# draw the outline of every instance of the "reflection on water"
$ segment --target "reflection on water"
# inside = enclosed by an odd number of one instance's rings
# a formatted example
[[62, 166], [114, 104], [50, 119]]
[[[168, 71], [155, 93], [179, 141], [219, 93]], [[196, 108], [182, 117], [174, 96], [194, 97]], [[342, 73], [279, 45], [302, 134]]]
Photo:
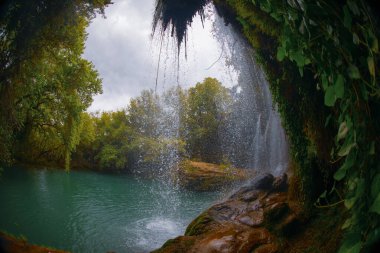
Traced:
[[[30, 171], [14, 168], [5, 170], [0, 180], [0, 229], [16, 235], [23, 235], [33, 243], [47, 245], [75, 252], [105, 252], [109, 251], [122, 252], [146, 252], [161, 246], [166, 240], [183, 234], [188, 223], [213, 202], [219, 198], [220, 193], [196, 193], [180, 191], [171, 191], [168, 185], [163, 186], [158, 182], [147, 180], [137, 180], [133, 176], [107, 175], [90, 172], [83, 172], [73, 171], [69, 174], [59, 170], [42, 170]], [[163, 195], [162, 189], [167, 189]]]

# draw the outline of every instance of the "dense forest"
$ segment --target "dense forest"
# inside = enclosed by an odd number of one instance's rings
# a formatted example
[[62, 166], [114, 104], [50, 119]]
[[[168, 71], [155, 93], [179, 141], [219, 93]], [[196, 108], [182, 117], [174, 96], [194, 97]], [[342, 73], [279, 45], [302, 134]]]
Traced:
[[[254, 127], [254, 123], [238, 128], [236, 124], [236, 118], [243, 113], [247, 113], [243, 104], [243, 91], [236, 87], [226, 88], [217, 80], [213, 78], [206, 78], [202, 83], [198, 83], [193, 87], [186, 90], [178, 86], [167, 91], [160, 95], [151, 90], [143, 91], [140, 96], [132, 99], [126, 109], [115, 111], [90, 113], [81, 111], [80, 118], [80, 126], [77, 133], [77, 142], [71, 154], [71, 167], [75, 168], [96, 170], [133, 172], [135, 168], [153, 168], [163, 160], [167, 161], [174, 151], [177, 160], [188, 159], [247, 168], [253, 165], [249, 163], [249, 143], [243, 140], [247, 138], [246, 131]], [[20, 148], [14, 151], [14, 156], [18, 163], [61, 167], [65, 167], [64, 144], [62, 139], [56, 138], [57, 134], [47, 122], [42, 129], [31, 129], [24, 138], [16, 139], [14, 143]]]
[[[380, 241], [380, 143], [379, 28], [379, 11], [372, 1], [354, 0], [328, 2], [321, 0], [274, 1], [258, 0], [191, 0], [185, 1], [157, 0], [153, 25], [154, 33], [163, 36], [175, 36], [179, 50], [187, 38], [187, 29], [197, 14], [205, 18], [204, 7], [213, 1], [218, 13], [241, 33], [255, 50], [255, 57], [265, 71], [273, 97], [289, 140], [291, 154], [289, 198], [300, 204], [306, 217], [311, 218], [324, 209], [340, 208], [333, 218], [344, 216], [345, 222], [341, 225], [343, 236], [338, 252], [374, 252]], [[230, 145], [227, 150], [220, 141], [222, 133], [226, 133], [242, 109], [239, 105], [239, 93], [234, 89], [226, 89], [216, 79], [208, 78], [187, 90], [176, 88], [159, 95], [152, 91], [144, 91], [139, 97], [132, 99], [124, 110], [91, 114], [86, 111], [95, 95], [102, 92], [101, 80], [93, 64], [82, 57], [87, 27], [96, 14], [103, 14], [110, 0], [56, 0], [52, 1], [30, 0], [6, 0], [1, 3], [0, 16], [0, 166], [6, 166], [17, 162], [65, 167], [83, 167], [107, 170], [131, 170], [139, 163], [149, 167], [168, 155], [167, 151], [175, 149], [178, 157], [216, 163], [231, 163], [237, 166], [247, 166], [244, 145]], [[180, 125], [171, 133], [173, 117], [180, 117]], [[242, 155], [234, 160], [228, 155], [242, 150]], [[226, 143], [232, 137], [226, 134]]]

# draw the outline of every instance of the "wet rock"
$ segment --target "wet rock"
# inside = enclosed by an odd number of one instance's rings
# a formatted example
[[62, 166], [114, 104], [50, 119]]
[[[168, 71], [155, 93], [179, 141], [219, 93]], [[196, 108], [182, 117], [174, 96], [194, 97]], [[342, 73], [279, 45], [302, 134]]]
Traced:
[[279, 252], [278, 246], [275, 244], [265, 244], [263, 245], [262, 245], [257, 248], [252, 252], [254, 253], [275, 253]]
[[279, 220], [289, 213], [289, 207], [287, 203], [281, 202], [279, 203], [275, 203], [265, 209], [265, 220], [266, 220], [271, 223], [277, 222]]
[[247, 225], [252, 227], [256, 227], [262, 225], [264, 221], [264, 214], [263, 209], [256, 211], [252, 211], [247, 214], [240, 215], [237, 219], [241, 224]]
[[273, 182], [273, 190], [279, 192], [283, 192], [287, 191], [288, 187], [288, 177], [286, 173], [285, 172], [282, 176], [278, 177], [275, 178]]
[[254, 189], [261, 190], [271, 190], [273, 186], [274, 177], [272, 174], [268, 173], [265, 174], [261, 175], [260, 175], [255, 178], [250, 184]]
[[[298, 221], [297, 213], [290, 208], [286, 192], [272, 190], [276, 184], [276, 190], [282, 189], [287, 180], [287, 176], [283, 176], [277, 180], [270, 174], [266, 174], [257, 178], [248, 185], [240, 189], [224, 202], [215, 205], [211, 207], [192, 222], [187, 229], [184, 238], [180, 237], [169, 243], [170, 247], [165, 245], [157, 252], [168, 253], [166, 252], [201, 253], [217, 253], [221, 252], [230, 253], [250, 253], [254, 252], [259, 253], [273, 253], [280, 252], [279, 245], [278, 235], [285, 231], [290, 231], [294, 229]], [[174, 251], [176, 243], [182, 251]]]

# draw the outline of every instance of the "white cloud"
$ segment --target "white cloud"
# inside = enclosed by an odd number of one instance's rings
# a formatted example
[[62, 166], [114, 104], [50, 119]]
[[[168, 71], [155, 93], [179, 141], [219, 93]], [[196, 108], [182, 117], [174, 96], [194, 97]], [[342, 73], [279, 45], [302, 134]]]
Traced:
[[[106, 9], [106, 19], [99, 16], [92, 22], [87, 30], [89, 34], [84, 56], [93, 62], [103, 81], [103, 94], [96, 96], [89, 111], [104, 110], [113, 110], [127, 106], [131, 97], [138, 96], [143, 89], [154, 89], [155, 85], [160, 43], [158, 38], [151, 40], [151, 25], [154, 7], [154, 0], [115, 0], [113, 4]], [[224, 60], [218, 61], [211, 69], [207, 70], [220, 56], [221, 50], [216, 40], [211, 34], [212, 26], [212, 20], [206, 21], [204, 29], [198, 17], [190, 29], [187, 47], [187, 60], [181, 54], [178, 81], [182, 87], [189, 87], [209, 76], [217, 78], [230, 87], [233, 79], [224, 64]], [[177, 69], [176, 44], [171, 40], [165, 40], [162, 52], [158, 80], [158, 91], [177, 84]]]

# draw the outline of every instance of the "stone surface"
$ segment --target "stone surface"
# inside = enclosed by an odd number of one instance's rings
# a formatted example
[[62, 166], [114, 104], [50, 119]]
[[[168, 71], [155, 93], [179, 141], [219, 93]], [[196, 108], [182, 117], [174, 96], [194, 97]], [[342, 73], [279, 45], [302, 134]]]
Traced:
[[[273, 253], [280, 252], [280, 243], [277, 234], [292, 227], [297, 220], [297, 214], [293, 211], [288, 202], [287, 193], [283, 191], [285, 182], [287, 183], [287, 177], [275, 178], [269, 174], [264, 174], [251, 182], [237, 191], [224, 201], [211, 207], [194, 220], [188, 227], [184, 236], [176, 238], [175, 241], [171, 240], [155, 252], [166, 252], [213, 253], [219, 252], [230, 253]], [[273, 187], [279, 183], [281, 187]], [[181, 251], [176, 251], [176, 249], [181, 249]]]

